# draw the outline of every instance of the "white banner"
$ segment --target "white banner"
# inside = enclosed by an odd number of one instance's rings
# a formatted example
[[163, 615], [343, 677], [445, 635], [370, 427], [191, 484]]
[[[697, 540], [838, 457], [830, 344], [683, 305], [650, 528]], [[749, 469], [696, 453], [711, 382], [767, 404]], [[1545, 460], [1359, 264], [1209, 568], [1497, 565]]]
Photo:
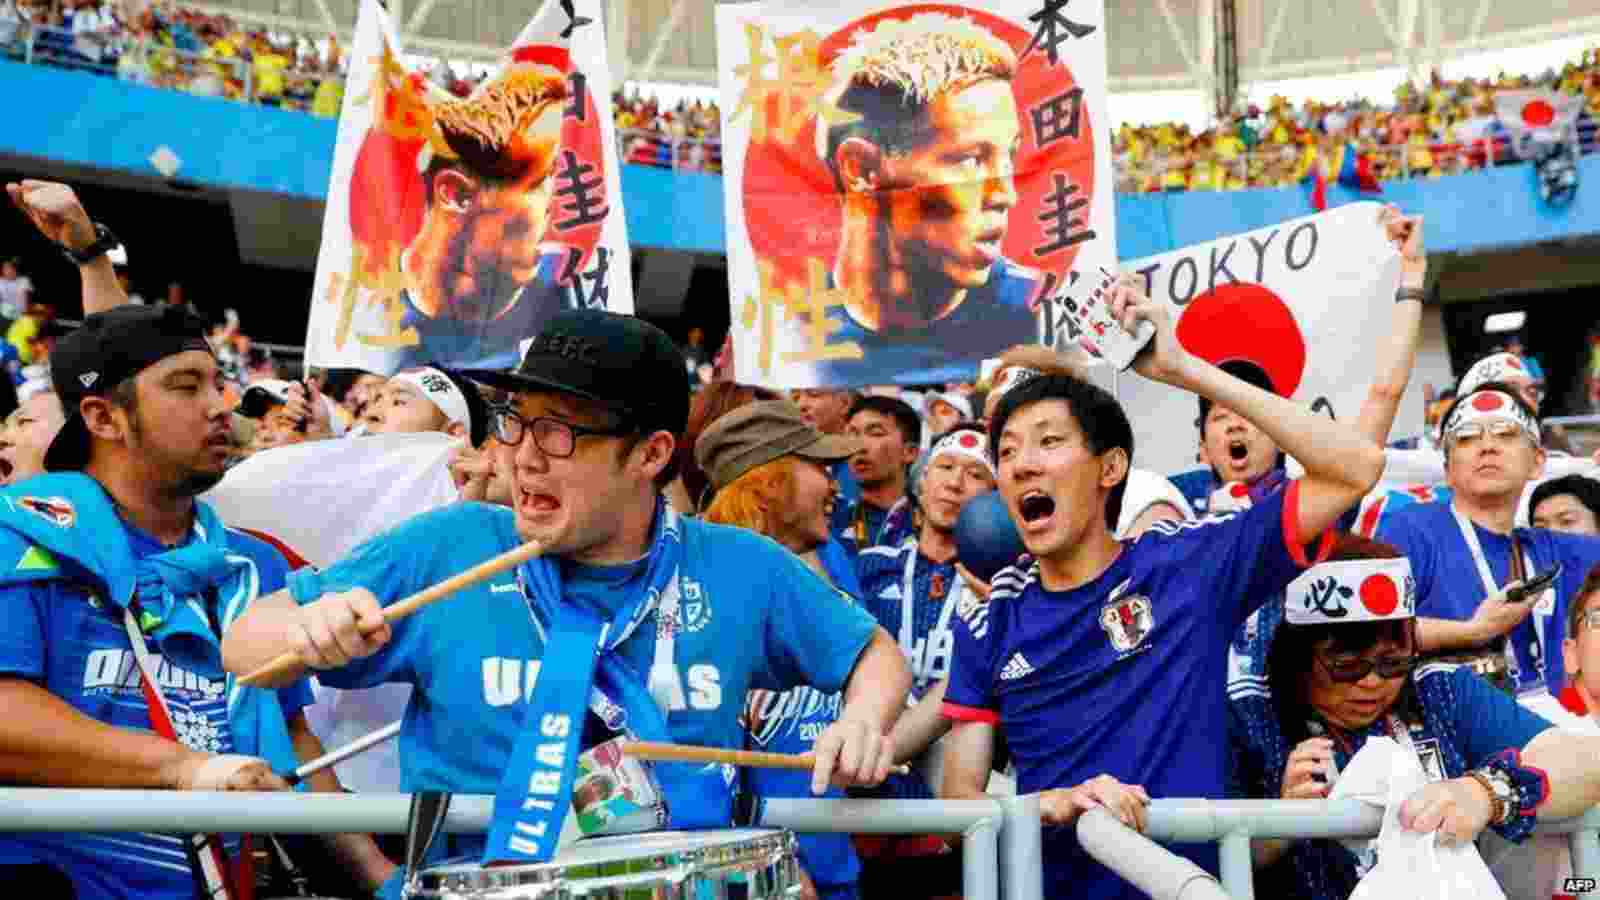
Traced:
[[1529, 90], [1499, 91], [1495, 93], [1496, 114], [1503, 126], [1510, 132], [1513, 148], [1517, 155], [1526, 157], [1530, 152], [1523, 146], [1525, 138], [1548, 144], [1577, 137], [1568, 133], [1576, 124], [1585, 102], [1583, 96], [1566, 94], [1550, 90]]
[[[1399, 275], [1399, 256], [1378, 223], [1379, 203], [1355, 203], [1270, 227], [1123, 264], [1122, 271], [1143, 276], [1150, 297], [1170, 303], [1180, 341], [1189, 351], [1216, 364], [1236, 359], [1254, 363], [1267, 373], [1277, 392], [1341, 421], [1355, 421], [1375, 374], [1375, 350], [1388, 338]], [[1198, 448], [1198, 405], [1196, 396], [1129, 374], [1117, 378], [1118, 393], [1135, 431], [1135, 465], [1168, 474], [1195, 468]], [[1421, 387], [1413, 378], [1393, 429], [1396, 434], [1418, 434], [1422, 419]]]
[[763, 0], [716, 6], [732, 337], [737, 380], [774, 387], [975, 381], [979, 362], [1015, 344], [1059, 341], [1066, 300], [1086, 298], [1116, 269], [1109, 120], [1105, 111], [1106, 45], [1103, 4], [1097, 0], [1061, 4], [1000, 0], [958, 4], [863, 4], [846, 0]]
[[430, 361], [457, 367], [508, 368], [518, 360], [518, 343], [536, 334], [549, 317], [564, 307], [587, 306], [632, 313], [631, 273], [610, 98], [611, 87], [599, 0], [547, 0], [507, 53], [500, 69], [465, 98], [453, 97], [404, 65], [392, 21], [378, 0], [362, 0], [330, 182], [306, 345], [306, 361], [317, 366], [352, 367], [385, 374]]

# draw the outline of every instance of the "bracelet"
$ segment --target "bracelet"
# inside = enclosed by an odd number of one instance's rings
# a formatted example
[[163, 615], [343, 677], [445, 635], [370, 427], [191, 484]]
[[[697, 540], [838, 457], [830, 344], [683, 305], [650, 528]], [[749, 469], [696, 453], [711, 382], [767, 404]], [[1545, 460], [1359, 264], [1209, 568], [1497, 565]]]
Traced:
[[1426, 291], [1419, 288], [1401, 287], [1396, 291], [1395, 298], [1396, 303], [1412, 300], [1419, 302], [1425, 302], [1426, 298]]
[[1504, 825], [1509, 821], [1515, 809], [1511, 797], [1510, 785], [1482, 770], [1470, 770], [1464, 774], [1479, 784], [1489, 796], [1491, 803], [1490, 825]]

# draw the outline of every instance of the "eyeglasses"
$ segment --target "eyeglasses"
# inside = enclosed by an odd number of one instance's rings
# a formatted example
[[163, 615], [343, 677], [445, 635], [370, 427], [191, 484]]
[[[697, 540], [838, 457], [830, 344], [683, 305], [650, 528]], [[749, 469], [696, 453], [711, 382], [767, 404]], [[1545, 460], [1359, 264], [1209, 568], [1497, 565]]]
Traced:
[[1497, 418], [1486, 423], [1473, 423], [1460, 426], [1448, 435], [1454, 445], [1477, 440], [1487, 434], [1497, 439], [1504, 440], [1525, 435], [1521, 426], [1513, 422]]
[[1402, 678], [1409, 674], [1416, 665], [1417, 657], [1414, 653], [1403, 656], [1387, 656], [1372, 660], [1364, 658], [1358, 658], [1336, 661], [1331, 661], [1318, 654], [1312, 654], [1322, 665], [1332, 680], [1339, 683], [1354, 683], [1362, 680], [1376, 670], [1380, 678], [1387, 679]]
[[1580, 615], [1578, 620], [1580, 628], [1589, 630], [1600, 631], [1600, 607], [1586, 611]]
[[619, 437], [632, 433], [635, 429], [625, 423], [608, 428], [596, 428], [578, 425], [548, 417], [525, 419], [508, 407], [501, 406], [492, 410], [491, 416], [493, 436], [503, 445], [514, 448], [520, 445], [526, 435], [531, 432], [535, 445], [544, 456], [566, 459], [572, 456], [575, 451], [577, 438], [587, 436]]

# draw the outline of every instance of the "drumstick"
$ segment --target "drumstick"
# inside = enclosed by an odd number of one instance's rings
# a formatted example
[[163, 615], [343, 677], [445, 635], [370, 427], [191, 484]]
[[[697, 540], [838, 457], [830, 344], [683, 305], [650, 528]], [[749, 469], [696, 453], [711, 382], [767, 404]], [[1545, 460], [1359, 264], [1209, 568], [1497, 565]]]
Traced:
[[[808, 771], [814, 768], [815, 754], [787, 754], [738, 750], [656, 742], [629, 741], [621, 745], [623, 754], [650, 761], [693, 762], [727, 764], [743, 767], [795, 769]], [[902, 764], [890, 767], [891, 774], [910, 775], [910, 766]]]
[[290, 774], [283, 776], [285, 782], [292, 787], [296, 785], [308, 777], [320, 771], [366, 751], [396, 736], [400, 732], [402, 721], [397, 721], [354, 740], [344, 746], [329, 752], [298, 767]]
[[[543, 548], [537, 541], [530, 541], [425, 589], [383, 609], [383, 617], [387, 623], [396, 622], [445, 597], [492, 577], [540, 555]], [[259, 686], [261, 682], [300, 666], [299, 658], [292, 652], [285, 652], [267, 664], [239, 679], [239, 683], [249, 686]]]

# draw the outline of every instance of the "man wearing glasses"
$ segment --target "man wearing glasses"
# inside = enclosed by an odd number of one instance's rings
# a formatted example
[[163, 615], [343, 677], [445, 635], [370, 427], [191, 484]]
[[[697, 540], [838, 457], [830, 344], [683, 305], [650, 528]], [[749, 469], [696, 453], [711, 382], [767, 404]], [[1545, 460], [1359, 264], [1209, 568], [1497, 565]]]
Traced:
[[[1461, 393], [1445, 417], [1442, 435], [1448, 485], [1453, 495], [1448, 502], [1418, 504], [1390, 512], [1378, 528], [1379, 539], [1400, 548], [1411, 561], [1417, 578], [1417, 639], [1420, 652], [1465, 662], [1536, 708], [1563, 688], [1562, 643], [1566, 609], [1588, 573], [1600, 560], [1600, 538], [1515, 527], [1519, 504], [1528, 483], [1546, 462], [1535, 411], [1514, 384], [1489, 380]], [[1530, 591], [1510, 590], [1556, 570], [1561, 570], [1549, 587]]]
[[1600, 568], [1591, 571], [1571, 605], [1568, 621], [1568, 634], [1563, 647], [1563, 659], [1567, 676], [1571, 681], [1571, 690], [1581, 701], [1587, 717], [1581, 721], [1590, 733], [1600, 733]]
[[[401, 734], [402, 791], [498, 792], [539, 845], [498, 844], [501, 802], [487, 847], [494, 860], [547, 858], [565, 821], [574, 783], [584, 772], [620, 779], [640, 808], [573, 809], [578, 822], [629, 822], [623, 831], [730, 826], [737, 775], [731, 768], [690, 764], [642, 766], [617, 754], [617, 740], [660, 740], [737, 749], [744, 745], [738, 717], [749, 689], [784, 690], [806, 684], [844, 697], [839, 719], [816, 740], [812, 788], [881, 783], [893, 758], [888, 731], [905, 699], [910, 674], [894, 641], [860, 608], [849, 605], [794, 555], [752, 532], [678, 517], [660, 495], [673, 476], [673, 447], [688, 418], [689, 387], [680, 354], [666, 334], [640, 320], [593, 309], [560, 312], [534, 341], [516, 372], [473, 372], [471, 377], [513, 394], [492, 418], [502, 460], [512, 474], [512, 508], [465, 502], [421, 515], [364, 545], [324, 572], [297, 572], [288, 590], [262, 600], [226, 635], [225, 663], [243, 674], [290, 650], [325, 683], [348, 689], [399, 681], [415, 687]], [[525, 542], [538, 541], [543, 556], [399, 621], [385, 624], [381, 608]], [[484, 851], [482, 837], [460, 835], [439, 841], [429, 859]], [[535, 722], [548, 738], [524, 749]]]

